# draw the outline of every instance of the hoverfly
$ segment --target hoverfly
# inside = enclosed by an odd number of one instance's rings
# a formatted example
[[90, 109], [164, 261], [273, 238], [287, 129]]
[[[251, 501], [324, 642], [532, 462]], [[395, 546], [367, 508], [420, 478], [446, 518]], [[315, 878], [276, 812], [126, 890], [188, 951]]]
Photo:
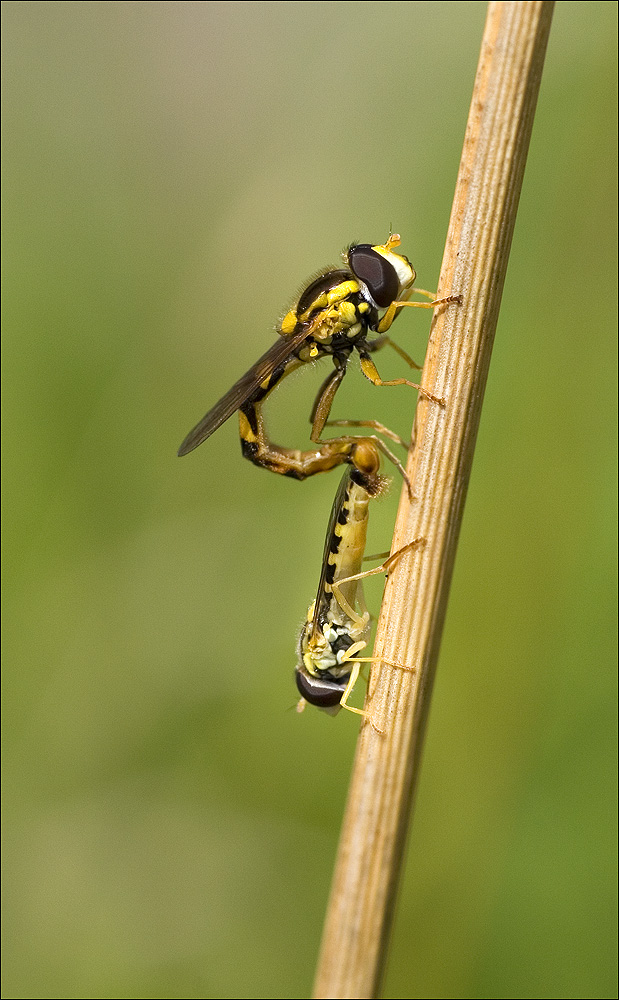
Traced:
[[[344, 254], [345, 267], [326, 269], [311, 280], [278, 327], [279, 339], [231, 388], [187, 435], [177, 453], [182, 456], [194, 450], [238, 410], [242, 454], [256, 465], [300, 480], [351, 460], [358, 437], [350, 435], [321, 441], [335, 394], [344, 377], [349, 359], [354, 349], [359, 353], [363, 374], [376, 385], [409, 385], [435, 400], [441, 402], [407, 379], [382, 380], [371, 357], [376, 350], [389, 343], [412, 367], [419, 367], [385, 334], [404, 307], [428, 308], [460, 301], [458, 295], [434, 300], [433, 294], [413, 287], [416, 274], [407, 258], [393, 251], [400, 243], [399, 235], [391, 234], [385, 245], [353, 244]], [[264, 426], [262, 408], [266, 399], [283, 378], [301, 366], [328, 355], [332, 357], [334, 368], [320, 388], [311, 412], [311, 441], [318, 447], [305, 451], [281, 447], [270, 441]], [[375, 421], [337, 421], [341, 423], [369, 426], [401, 443], [401, 439]], [[402, 470], [401, 465], [380, 439], [372, 436], [379, 448]], [[430, 302], [411, 302], [407, 299], [415, 291], [429, 298]], [[367, 338], [372, 332], [378, 335], [373, 341]]]
[[367, 713], [347, 704], [363, 663], [377, 662], [372, 658], [357, 656], [366, 646], [370, 628], [370, 617], [363, 595], [362, 580], [372, 575], [389, 572], [397, 560], [407, 551], [423, 543], [424, 539], [418, 538], [391, 555], [379, 567], [361, 572], [366, 542], [369, 501], [383, 491], [385, 480], [379, 473], [379, 455], [372, 438], [360, 439], [352, 455], [352, 461], [343, 475], [332, 508], [325, 541], [321, 574], [316, 597], [310, 607], [298, 642], [298, 660], [295, 672], [296, 683], [301, 697], [297, 710], [302, 710], [306, 702], [335, 714], [342, 708], [367, 718], [377, 731], [381, 732]]

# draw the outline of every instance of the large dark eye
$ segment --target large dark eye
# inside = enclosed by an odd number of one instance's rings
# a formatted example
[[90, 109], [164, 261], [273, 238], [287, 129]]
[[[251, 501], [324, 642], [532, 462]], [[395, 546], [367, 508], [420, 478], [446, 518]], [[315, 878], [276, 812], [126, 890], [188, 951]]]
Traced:
[[344, 677], [339, 680], [315, 677], [298, 668], [295, 672], [297, 687], [301, 695], [308, 703], [318, 707], [328, 708], [339, 704], [349, 677]]
[[396, 271], [391, 263], [368, 244], [359, 244], [351, 247], [348, 252], [348, 262], [355, 276], [366, 284], [376, 304], [381, 308], [389, 306], [397, 297], [399, 289], [399, 283]]

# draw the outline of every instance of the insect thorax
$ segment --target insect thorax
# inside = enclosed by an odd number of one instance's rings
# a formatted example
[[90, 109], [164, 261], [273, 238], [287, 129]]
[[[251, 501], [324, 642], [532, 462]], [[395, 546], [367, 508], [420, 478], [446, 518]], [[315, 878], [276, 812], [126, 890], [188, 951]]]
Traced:
[[306, 623], [301, 634], [299, 645], [299, 657], [304, 669], [312, 676], [318, 676], [327, 675], [335, 679], [339, 679], [350, 674], [351, 670], [350, 662], [343, 659], [348, 649], [353, 645], [356, 640], [351, 634], [349, 626], [330, 620], [321, 622], [319, 629], [314, 631], [312, 620]]
[[369, 330], [375, 328], [378, 322], [378, 312], [373, 302], [368, 300], [365, 288], [348, 269], [331, 269], [317, 276], [302, 293], [296, 306], [283, 318], [279, 331], [286, 336], [299, 328], [299, 324], [307, 328], [308, 337], [297, 353], [305, 361], [324, 353], [348, 353], [355, 342], [366, 335]]

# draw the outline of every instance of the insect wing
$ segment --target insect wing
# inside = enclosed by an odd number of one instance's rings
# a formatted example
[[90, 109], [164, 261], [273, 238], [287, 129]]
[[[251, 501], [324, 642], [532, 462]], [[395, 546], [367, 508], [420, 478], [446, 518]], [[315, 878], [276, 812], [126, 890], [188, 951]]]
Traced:
[[321, 572], [314, 608], [314, 614], [312, 624], [312, 634], [316, 634], [320, 627], [321, 612], [325, 604], [329, 602], [329, 597], [325, 591], [325, 586], [331, 550], [332, 540], [335, 534], [335, 527], [343, 510], [345, 500], [348, 490], [351, 473], [350, 467], [348, 467], [341, 479], [332, 507], [325, 540]]
[[288, 359], [296, 347], [300, 345], [311, 333], [311, 327], [299, 324], [299, 328], [289, 335], [281, 335], [278, 339], [258, 360], [228, 391], [188, 434], [178, 450], [178, 455], [183, 456], [192, 451], [216, 431], [252, 394], [282, 364]]

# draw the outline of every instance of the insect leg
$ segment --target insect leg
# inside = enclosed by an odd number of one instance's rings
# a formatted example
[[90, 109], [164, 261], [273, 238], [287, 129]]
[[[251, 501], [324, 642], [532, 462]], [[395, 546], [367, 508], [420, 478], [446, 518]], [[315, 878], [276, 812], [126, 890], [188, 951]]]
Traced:
[[[340, 700], [340, 706], [348, 711], [361, 716], [368, 721], [377, 734], [383, 736], [385, 735], [385, 731], [379, 728], [374, 721], [371, 714], [362, 709], [359, 709], [349, 705], [347, 701], [354, 688], [360, 672], [360, 664], [368, 661], [363, 659], [351, 659], [350, 661], [353, 665], [350, 676], [343, 694]], [[362, 649], [366, 644], [364, 643], [359, 645]]]
[[382, 731], [376, 727], [370, 715], [366, 711], [354, 707], [347, 704], [347, 700], [353, 690], [359, 675], [360, 669], [359, 661], [350, 661], [354, 664], [344, 692], [340, 700], [340, 706], [348, 711], [358, 715], [369, 721], [372, 726], [380, 735], [385, 735]]
[[[352, 607], [342, 593], [338, 584], [334, 583], [328, 586], [341, 609], [354, 624], [356, 626], [355, 630], [358, 634], [363, 632], [369, 623], [370, 617], [369, 612], [365, 611], [363, 615], [359, 615]], [[337, 582], [339, 583], [348, 583], [359, 579], [366, 575], [373, 575], [371, 574], [357, 574]]]
[[255, 465], [298, 480], [303, 480], [315, 474], [328, 471], [339, 465], [353, 463], [355, 451], [362, 442], [370, 440], [397, 468], [411, 493], [410, 482], [403, 466], [381, 439], [373, 435], [365, 437], [353, 436], [345, 436], [318, 442], [316, 449], [305, 451], [285, 448], [271, 442], [265, 432], [260, 403], [246, 403], [239, 413], [240, 435], [243, 455]]
[[310, 415], [310, 420], [312, 427], [310, 438], [314, 443], [320, 443], [321, 435], [328, 418], [335, 395], [346, 373], [346, 363], [340, 362], [334, 358], [335, 368], [327, 377], [322, 384], [315, 399]]
[[372, 420], [342, 420], [327, 421], [326, 426], [334, 426], [345, 427], [349, 426], [356, 427], [368, 427], [372, 428], [382, 435], [386, 437], [408, 450], [410, 446], [399, 436], [379, 422]]
[[381, 334], [388, 330], [397, 316], [398, 316], [402, 308], [407, 307], [432, 309], [438, 306], [452, 304], [461, 304], [462, 296], [458, 295], [435, 299], [432, 294], [424, 290], [415, 288], [411, 290], [411, 295], [413, 291], [429, 297], [433, 300], [429, 302], [414, 302], [401, 300], [397, 300], [391, 303], [378, 325], [377, 330]]
[[407, 385], [418, 390], [423, 395], [439, 405], [444, 406], [445, 401], [433, 395], [419, 385], [403, 378], [391, 380], [382, 380], [374, 363], [368, 354], [365, 351], [360, 355], [361, 359], [360, 363], [363, 374], [375, 385], [384, 386]]
[[[336, 369], [328, 375], [319, 389], [310, 414], [310, 420], [312, 427], [310, 438], [314, 442], [321, 445], [330, 442], [321, 440], [321, 435], [325, 426], [341, 426], [370, 427], [408, 450], [408, 446], [403, 439], [378, 421], [370, 420], [339, 420], [331, 421], [327, 419], [337, 390], [343, 379], [346, 369], [346, 364], [334, 359]], [[394, 345], [396, 350], [404, 356], [413, 366], [417, 367], [407, 355]], [[375, 350], [374, 344], [379, 341], [374, 341], [370, 349]], [[384, 342], [392, 343], [388, 338], [384, 338]]]
[[422, 370], [422, 366], [418, 365], [405, 351], [388, 336], [385, 334], [373, 341], [367, 342], [366, 346], [368, 353], [373, 353], [378, 350], [382, 349], [383, 346], [387, 345], [393, 348], [404, 361], [412, 368], [418, 370]]
[[340, 589], [343, 584], [361, 580], [379, 574], [389, 574], [394, 566], [405, 553], [418, 546], [425, 544], [425, 538], [418, 537], [399, 549], [391, 555], [379, 566], [339, 580], [331, 584], [331, 590], [343, 611], [354, 621], [360, 623], [363, 619], [352, 610], [342, 594]]

